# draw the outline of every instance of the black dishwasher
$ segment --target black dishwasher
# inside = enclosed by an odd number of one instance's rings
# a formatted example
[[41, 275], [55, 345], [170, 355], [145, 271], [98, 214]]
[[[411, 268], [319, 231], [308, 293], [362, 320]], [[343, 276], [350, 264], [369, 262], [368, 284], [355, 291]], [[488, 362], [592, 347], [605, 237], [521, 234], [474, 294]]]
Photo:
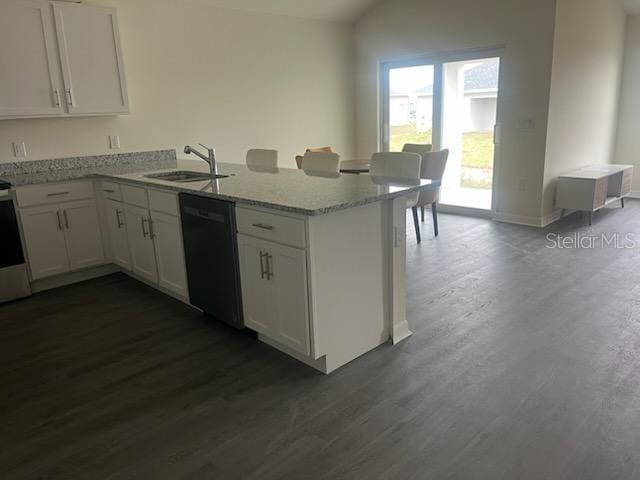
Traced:
[[179, 197], [190, 302], [208, 314], [236, 328], [243, 328], [244, 324], [243, 319], [235, 215], [235, 205], [229, 202], [181, 193]]

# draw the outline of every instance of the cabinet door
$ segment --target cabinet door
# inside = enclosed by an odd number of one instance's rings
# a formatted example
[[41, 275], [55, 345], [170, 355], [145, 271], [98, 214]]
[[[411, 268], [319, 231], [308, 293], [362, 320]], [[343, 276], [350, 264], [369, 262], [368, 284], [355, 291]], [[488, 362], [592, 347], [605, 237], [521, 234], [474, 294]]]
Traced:
[[27, 208], [20, 211], [20, 215], [32, 278], [35, 280], [67, 272], [69, 267], [63, 227], [62, 218], [57, 205]]
[[[181, 227], [179, 218], [174, 216], [156, 212], [151, 212], [151, 225], [150, 230], [155, 246], [158, 275], [158, 282], [160, 286], [184, 298], [188, 298], [187, 283]], [[211, 273], [215, 276], [215, 271]]]
[[103, 264], [104, 260], [104, 252], [98, 214], [95, 201], [88, 200], [60, 204], [65, 230], [65, 235], [70, 269], [75, 270]]
[[269, 247], [269, 243], [241, 234], [237, 236], [238, 246], [244, 317], [245, 325], [250, 328], [271, 338], [275, 336], [275, 327], [271, 309], [272, 284], [266, 277], [266, 254]]
[[40, 116], [59, 115], [63, 113], [61, 105], [61, 92], [57, 78], [57, 64], [51, 7], [48, 3], [26, 0], [3, 0], [0, 4], [0, 117]]
[[125, 221], [127, 225], [127, 235], [131, 259], [132, 272], [153, 283], [157, 284], [158, 280], [156, 261], [153, 239], [151, 237], [149, 227], [149, 213], [147, 209], [136, 207], [129, 205], [125, 205]]
[[127, 270], [131, 270], [131, 265], [124, 210], [124, 206], [122, 202], [106, 199], [105, 202], [105, 225], [109, 242], [111, 254], [111, 261], [117, 265]]
[[273, 244], [270, 248], [268, 254], [268, 276], [273, 288], [272, 313], [275, 320], [275, 339], [282, 344], [304, 355], [310, 355], [310, 337], [306, 258], [306, 254], [304, 250]]
[[64, 96], [70, 114], [95, 114], [128, 113], [128, 100], [116, 11], [111, 8], [56, 2], [54, 8], [57, 35], [65, 87]]

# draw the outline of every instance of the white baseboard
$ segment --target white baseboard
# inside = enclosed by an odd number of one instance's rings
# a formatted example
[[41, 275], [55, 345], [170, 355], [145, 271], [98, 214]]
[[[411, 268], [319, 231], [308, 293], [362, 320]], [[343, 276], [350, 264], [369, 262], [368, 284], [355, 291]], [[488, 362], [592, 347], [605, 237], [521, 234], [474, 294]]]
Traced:
[[631, 192], [628, 196], [628, 198], [639, 199], [640, 199], [640, 191], [631, 191]]
[[[479, 209], [468, 207], [464, 207], [442, 204], [438, 203], [437, 208], [439, 213], [451, 214], [456, 215], [466, 216], [491, 219], [492, 215], [491, 211], [487, 210]], [[424, 207], [428, 209], [430, 207]]]
[[[562, 210], [560, 209], [556, 209], [551, 213], [544, 216], [542, 218], [541, 226], [546, 227], [551, 224], [554, 223], [562, 218]], [[566, 211], [565, 216], [570, 214], [574, 212], [572, 211]]]
[[40, 292], [96, 278], [112, 274], [120, 271], [120, 268], [112, 264], [108, 264], [76, 272], [60, 275], [53, 277], [35, 281], [31, 283], [31, 288], [33, 293]]
[[534, 217], [518, 215], [502, 213], [494, 213], [492, 217], [493, 220], [498, 222], [514, 224], [541, 228], [543, 225], [543, 219], [540, 217]]

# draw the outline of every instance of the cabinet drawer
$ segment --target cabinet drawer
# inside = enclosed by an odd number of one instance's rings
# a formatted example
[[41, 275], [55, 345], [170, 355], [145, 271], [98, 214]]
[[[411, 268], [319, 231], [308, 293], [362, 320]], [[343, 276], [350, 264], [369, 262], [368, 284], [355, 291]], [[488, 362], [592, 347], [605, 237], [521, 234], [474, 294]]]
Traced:
[[177, 195], [171, 192], [167, 192], [155, 190], [149, 190], [149, 201], [150, 209], [154, 211], [174, 216], [178, 216], [178, 210]]
[[94, 189], [92, 181], [78, 181], [80, 182], [49, 184], [35, 185], [20, 187], [16, 189], [16, 196], [17, 202], [20, 207], [25, 207], [57, 203], [92, 198], [94, 197]]
[[128, 204], [145, 208], [149, 207], [147, 191], [145, 188], [134, 187], [127, 185], [122, 185], [121, 188], [123, 201]]
[[110, 199], [118, 201], [122, 201], [122, 194], [121, 189], [119, 184], [109, 181], [104, 180], [99, 182], [99, 189], [102, 193], [104, 197]]
[[271, 241], [300, 248], [306, 248], [305, 222], [300, 219], [249, 209], [238, 207], [236, 210], [236, 219], [238, 231], [245, 234]]

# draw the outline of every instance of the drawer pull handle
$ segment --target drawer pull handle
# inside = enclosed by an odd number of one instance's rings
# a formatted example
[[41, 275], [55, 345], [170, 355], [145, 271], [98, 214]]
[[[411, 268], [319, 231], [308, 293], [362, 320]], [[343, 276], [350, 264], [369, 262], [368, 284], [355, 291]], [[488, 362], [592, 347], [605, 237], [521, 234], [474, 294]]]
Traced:
[[75, 106], [74, 104], [73, 95], [71, 89], [67, 89], [66, 92], [67, 102], [69, 106], [73, 107]]
[[149, 232], [149, 236], [151, 239], [155, 239], [155, 232], [153, 219], [149, 218], [148, 219]]
[[143, 237], [146, 238], [148, 234], [145, 227], [145, 223], [146, 219], [143, 217], [141, 217], [141, 225], [142, 229]]
[[121, 210], [117, 209], [116, 208], [115, 214], [116, 212], [117, 228], [120, 229], [124, 226], [124, 224], [121, 220], [120, 215], [122, 212]]
[[66, 191], [64, 192], [56, 192], [47, 194], [48, 197], [52, 197], [59, 196], [67, 195], [71, 192]]
[[268, 254], [261, 251], [260, 254], [260, 263], [261, 275], [261, 279], [264, 279], [268, 272], [267, 268], [265, 268], [265, 265], [263, 260], [268, 257]]
[[111, 193], [111, 194], [115, 193], [115, 190], [111, 189], [104, 189], [102, 190], [106, 193]]
[[256, 224], [252, 224], [252, 226], [265, 230], [271, 231], [275, 229], [275, 227], [271, 225], [268, 225], [260, 223], [254, 223]]
[[269, 280], [273, 279], [274, 275], [272, 267], [273, 267], [272, 260], [273, 262], [273, 256], [267, 252], [266, 257], [266, 263], [267, 271], [266, 269], [267, 280]]
[[59, 107], [61, 106], [60, 95], [58, 88], [54, 89], [54, 101], [55, 107]]

